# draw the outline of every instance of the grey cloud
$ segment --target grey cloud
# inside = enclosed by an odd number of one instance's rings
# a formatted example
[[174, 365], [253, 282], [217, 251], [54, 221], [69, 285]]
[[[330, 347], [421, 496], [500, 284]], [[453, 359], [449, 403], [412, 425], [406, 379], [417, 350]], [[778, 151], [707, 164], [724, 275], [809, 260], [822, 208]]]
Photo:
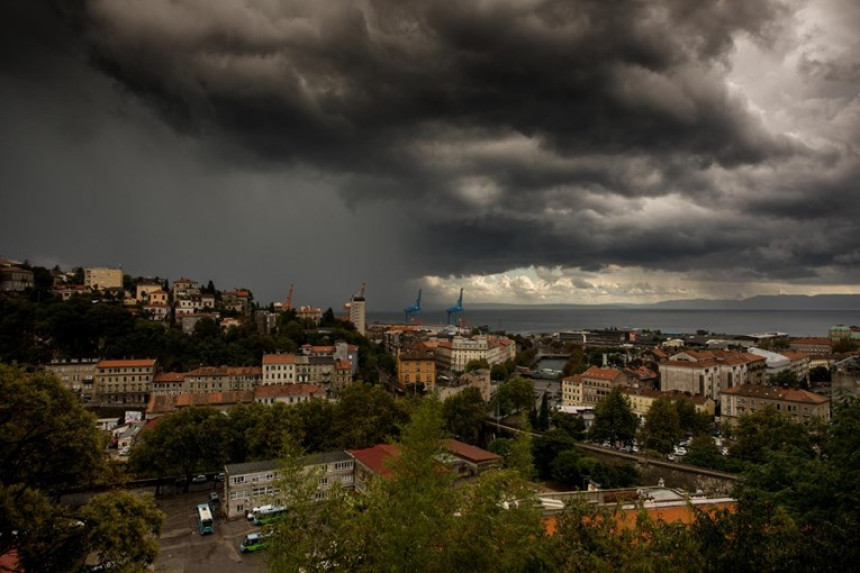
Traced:
[[[749, 278], [812, 278], [823, 264], [847, 269], [848, 252], [860, 239], [855, 229], [857, 156], [849, 146], [814, 149], [803, 137], [772, 132], [760, 113], [726, 82], [737, 37], [742, 34], [767, 47], [788, 32], [796, 2], [761, 0], [738, 3], [678, 0], [611, 2], [603, 0], [548, 0], [540, 2], [320, 1], [156, 0], [133, 4], [58, 0], [52, 3], [95, 66], [184, 137], [201, 142], [209, 154], [247, 170], [301, 169], [324, 174], [352, 209], [382, 204], [399, 213], [409, 231], [395, 240], [414, 256], [395, 262], [405, 276], [500, 272], [526, 264], [594, 270], [613, 264], [694, 272], [705, 267], [730, 268]], [[803, 61], [813, 79], [826, 75], [811, 55]], [[654, 215], [653, 201], [668, 210], [679, 204], [675, 217]], [[817, 236], [828, 231], [822, 241], [783, 240], [784, 235]], [[42, 73], [62, 75], [61, 68], [46, 58]], [[857, 51], [848, 50], [838, 64], [842, 71]], [[55, 43], [50, 29], [43, 29], [41, 45]], [[840, 80], [855, 87], [856, 78], [840, 71]], [[9, 57], [15, 40], [7, 40], [3, 52]]]

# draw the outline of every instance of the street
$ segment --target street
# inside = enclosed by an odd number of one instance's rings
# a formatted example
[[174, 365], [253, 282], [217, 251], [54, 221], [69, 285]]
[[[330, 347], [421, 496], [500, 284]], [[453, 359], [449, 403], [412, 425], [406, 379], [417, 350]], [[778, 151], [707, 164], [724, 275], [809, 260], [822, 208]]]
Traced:
[[239, 553], [239, 545], [246, 533], [259, 529], [244, 519], [228, 521], [222, 516], [217, 517], [214, 535], [200, 536], [196, 515], [196, 504], [208, 502], [208, 493], [215, 490], [213, 483], [192, 486], [189, 492], [157, 498], [158, 505], [167, 516], [159, 539], [160, 553], [155, 563], [155, 571], [168, 573], [234, 573], [256, 571], [265, 571], [266, 551], [249, 554]]

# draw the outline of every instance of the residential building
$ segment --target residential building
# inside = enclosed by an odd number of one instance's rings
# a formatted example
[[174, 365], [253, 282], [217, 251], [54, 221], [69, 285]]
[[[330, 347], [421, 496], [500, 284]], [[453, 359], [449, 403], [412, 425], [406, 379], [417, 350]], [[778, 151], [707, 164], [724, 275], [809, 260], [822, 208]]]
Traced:
[[185, 373], [177, 372], [169, 372], [165, 373], [159, 373], [154, 376], [151, 389], [151, 396], [164, 395], [174, 396], [180, 394], [184, 391], [185, 381]]
[[87, 295], [92, 292], [90, 288], [84, 285], [61, 284], [53, 287], [53, 293], [59, 298], [64, 301], [68, 301], [74, 296], [83, 295]]
[[184, 374], [185, 383], [182, 391], [192, 393], [226, 391], [239, 391], [243, 392], [254, 391], [262, 382], [262, 368], [258, 366], [236, 367], [221, 366], [217, 367], [208, 366], [198, 368]]
[[467, 388], [472, 387], [478, 388], [484, 401], [488, 404], [493, 395], [493, 388], [491, 380], [491, 373], [489, 369], [475, 369], [477, 370], [462, 374], [449, 381], [441, 380], [436, 384], [436, 392], [439, 400], [442, 401], [463, 391]]
[[643, 418], [649, 411], [655, 400], [662, 397], [668, 398], [674, 402], [683, 400], [691, 402], [694, 406], [696, 412], [703, 413], [709, 416], [714, 416], [716, 403], [710, 398], [706, 396], [695, 394], [691, 394], [678, 391], [660, 391], [649, 388], [633, 388], [629, 387], [623, 389], [630, 402], [633, 412]]
[[452, 456], [453, 466], [458, 475], [462, 477], [476, 476], [490, 469], [501, 467], [503, 458], [498, 455], [478, 447], [470, 445], [455, 439], [446, 439], [444, 449]]
[[59, 379], [63, 386], [72, 391], [81, 398], [82, 401], [90, 402], [92, 399], [95, 377], [97, 371], [98, 359], [82, 358], [84, 359], [54, 360], [45, 366], [46, 370], [55, 374]]
[[780, 352], [781, 355], [789, 359], [789, 364], [788, 369], [795, 374], [796, 378], [800, 381], [804, 381], [808, 383], [809, 379], [810, 363], [810, 355], [806, 353], [794, 350], [785, 350]]
[[[145, 303], [149, 302], [149, 293], [157, 291], [163, 291], [163, 283], [158, 280], [152, 279], [144, 279], [135, 284], [135, 301], [139, 303]], [[166, 298], [163, 302], [167, 303]]]
[[705, 395], [715, 400], [719, 399], [719, 391], [743, 384], [759, 384], [765, 381], [766, 358], [746, 352], [738, 351], [704, 350], [688, 350], [671, 355], [666, 361], [659, 363], [661, 390], [676, 391]]
[[268, 354], [263, 356], [263, 384], [301, 383], [320, 384], [331, 390], [341, 389], [352, 382], [353, 363], [349, 359], [337, 358], [335, 354], [318, 355]]
[[295, 309], [296, 316], [299, 321], [309, 321], [318, 326], [321, 321], [323, 313], [323, 309], [309, 306], [300, 306]]
[[562, 406], [596, 406], [600, 400], [611, 392], [613, 388], [627, 386], [629, 380], [623, 371], [613, 368], [600, 368], [593, 366], [582, 373], [562, 379]]
[[293, 354], [264, 354], [262, 360], [262, 385], [289, 383], [296, 383], [296, 362], [297, 356]]
[[30, 269], [24, 268], [18, 264], [5, 259], [0, 259], [0, 292], [22, 292], [27, 289], [34, 287], [34, 272]]
[[366, 331], [365, 317], [366, 313], [365, 309], [366, 301], [363, 293], [364, 288], [363, 286], [360, 294], [352, 296], [349, 302], [344, 305], [346, 310], [348, 311], [348, 319], [355, 327], [357, 332], [362, 335], [365, 335]]
[[395, 444], [378, 444], [369, 448], [346, 450], [347, 454], [354, 460], [354, 486], [356, 491], [361, 492], [365, 491], [372, 479], [377, 476], [388, 477], [392, 473], [387, 464], [388, 458], [399, 456], [399, 447]]
[[837, 342], [844, 340], [849, 340], [860, 341], [860, 327], [856, 326], [849, 326], [842, 324], [838, 324], [831, 327], [829, 331], [829, 337], [832, 341]]
[[516, 346], [514, 341], [505, 337], [480, 335], [469, 338], [457, 335], [448, 340], [440, 341], [435, 345], [437, 368], [438, 374], [451, 375], [464, 372], [467, 364], [474, 360], [486, 360], [490, 366], [501, 364], [513, 359], [516, 354]]
[[396, 359], [398, 382], [402, 388], [416, 387], [420, 386], [431, 392], [435, 389], [436, 381], [436, 358], [434, 353], [419, 346], [398, 353]]
[[186, 298], [195, 295], [200, 295], [199, 282], [194, 280], [185, 278], [181, 278], [174, 282], [172, 288], [174, 301], [182, 298]]
[[151, 392], [151, 386], [155, 373], [156, 359], [133, 359], [131, 360], [102, 360], [98, 362], [95, 376], [93, 401], [105, 405], [115, 405], [146, 406]]
[[121, 269], [113, 268], [93, 267], [84, 269], [84, 284], [92, 290], [119, 289], [123, 288], [123, 273]]
[[177, 321], [181, 326], [183, 333], [189, 335], [193, 334], [196, 326], [201, 320], [210, 319], [217, 322], [219, 315], [218, 313], [189, 313], [185, 314], [177, 314], [176, 317]]
[[832, 374], [831, 393], [834, 398], [839, 399], [846, 397], [854, 398], [860, 396], [860, 356], [856, 355], [852, 355], [836, 363], [832, 370]]
[[[222, 507], [228, 519], [243, 517], [254, 508], [269, 504], [278, 505], [279, 483], [281, 468], [279, 460], [266, 460], [226, 465]], [[352, 489], [354, 480], [354, 459], [342, 450], [307, 456], [303, 461], [304, 471], [315, 473], [318, 481], [317, 497], [322, 498], [337, 482], [343, 488]]]
[[307, 344], [303, 345], [300, 349], [300, 353], [305, 356], [332, 356], [337, 360], [350, 360], [353, 375], [357, 373], [359, 361], [359, 347], [356, 345], [348, 344], [343, 341], [337, 341], [334, 345], [314, 346]]
[[737, 423], [738, 417], [770, 407], [779, 412], [798, 420], [817, 418], [828, 422], [830, 418], [830, 398], [804, 390], [776, 386], [754, 385], [747, 384], [724, 390], [721, 394], [721, 423], [731, 426]]
[[790, 348], [795, 351], [804, 353], [813, 356], [831, 355], [833, 351], [833, 342], [830, 338], [820, 337], [812, 338], [798, 338], [790, 340]]
[[258, 386], [254, 391], [254, 401], [258, 403], [269, 404], [273, 404], [277, 402], [288, 404], [295, 404], [313, 399], [326, 399], [326, 390], [321, 386], [313, 384], [297, 383], [290, 384], [274, 384]]
[[251, 305], [251, 292], [245, 289], [238, 289], [231, 291], [226, 291], [222, 293], [222, 304], [226, 309], [236, 311], [241, 315], [246, 317], [250, 315]]
[[635, 340], [635, 331], [627, 330], [621, 330], [614, 328], [609, 329], [591, 330], [585, 331], [585, 343], [587, 346], [608, 347], [620, 346], [631, 342]]

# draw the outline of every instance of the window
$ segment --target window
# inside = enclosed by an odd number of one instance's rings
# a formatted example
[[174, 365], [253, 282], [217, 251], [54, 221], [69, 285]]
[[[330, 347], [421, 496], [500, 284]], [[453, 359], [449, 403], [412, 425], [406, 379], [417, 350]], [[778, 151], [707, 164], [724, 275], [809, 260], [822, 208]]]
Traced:
[[240, 484], [245, 482], [245, 476], [234, 476], [232, 479], [232, 483], [235, 484]]

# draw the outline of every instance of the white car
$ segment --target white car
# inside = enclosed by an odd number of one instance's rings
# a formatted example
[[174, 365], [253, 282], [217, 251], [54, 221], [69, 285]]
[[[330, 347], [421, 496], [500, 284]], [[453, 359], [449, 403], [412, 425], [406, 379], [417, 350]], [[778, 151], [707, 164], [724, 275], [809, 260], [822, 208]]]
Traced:
[[200, 475], [197, 475], [191, 480], [193, 484], [197, 484], [206, 483], [208, 480], [207, 476], [203, 474], [198, 474]]

